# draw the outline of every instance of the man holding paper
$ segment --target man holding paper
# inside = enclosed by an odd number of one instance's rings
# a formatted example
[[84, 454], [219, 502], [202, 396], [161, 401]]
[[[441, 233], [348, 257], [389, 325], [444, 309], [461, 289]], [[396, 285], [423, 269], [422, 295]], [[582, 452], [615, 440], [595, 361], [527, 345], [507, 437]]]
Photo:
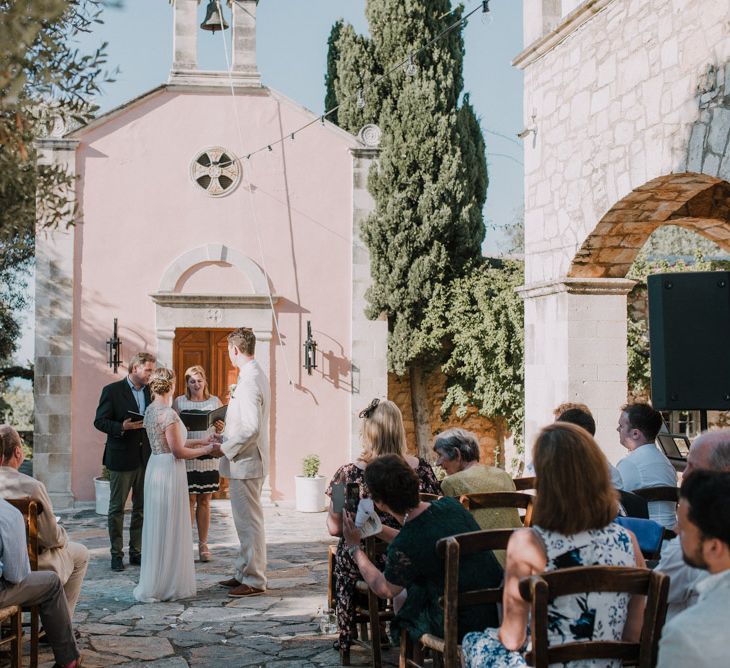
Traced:
[[123, 530], [124, 508], [130, 489], [132, 493], [132, 511], [129, 542], [129, 561], [133, 566], [141, 563], [144, 481], [146, 464], [150, 456], [150, 446], [146, 431], [143, 427], [142, 417], [151, 400], [148, 384], [156, 363], [155, 357], [149, 353], [140, 352], [133, 357], [128, 366], [128, 375], [122, 380], [106, 385], [102, 390], [94, 422], [95, 428], [107, 434], [103, 463], [110, 472], [110, 499], [108, 517], [108, 528], [111, 546], [111, 568], [115, 571], [124, 571], [123, 554]]
[[231, 363], [239, 369], [238, 381], [230, 399], [221, 449], [224, 455], [220, 463], [220, 474], [230, 479], [229, 488], [233, 518], [240, 542], [240, 552], [235, 564], [235, 577], [219, 584], [230, 588], [229, 596], [237, 598], [262, 594], [266, 588], [266, 552], [263, 511], [260, 498], [263, 484], [268, 468], [270, 388], [268, 379], [254, 358], [256, 338], [252, 328], [239, 328], [228, 335], [228, 350]]

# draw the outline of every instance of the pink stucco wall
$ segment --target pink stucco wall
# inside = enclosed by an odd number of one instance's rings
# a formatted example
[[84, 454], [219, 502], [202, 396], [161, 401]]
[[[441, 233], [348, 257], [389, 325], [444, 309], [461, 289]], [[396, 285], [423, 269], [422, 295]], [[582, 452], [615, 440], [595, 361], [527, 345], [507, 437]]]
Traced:
[[[189, 179], [189, 163], [201, 149], [220, 144], [240, 157], [312, 119], [307, 111], [277, 96], [198, 93], [179, 93], [163, 90], [77, 135], [81, 142], [77, 153], [78, 191], [84, 218], [75, 235], [73, 408], [72, 423], [73, 494], [82, 501], [93, 498], [93, 478], [100, 469], [105, 436], [92, 425], [101, 386], [123, 376], [123, 369], [115, 376], [106, 365], [104, 347], [114, 317], [118, 317], [125, 359], [138, 350], [156, 351], [155, 306], [149, 294], [157, 291], [163, 272], [177, 256], [207, 243], [223, 243], [263, 265], [246, 184], [225, 198], [210, 198]], [[352, 171], [349, 148], [357, 143], [339, 130], [317, 124], [290, 141], [255, 156], [245, 174], [251, 178], [258, 227], [272, 291], [280, 296], [277, 311], [293, 385], [288, 384], [284, 353], [276, 338], [272, 341], [272, 438], [271, 483], [275, 498], [293, 499], [294, 477], [305, 454], [316, 452], [322, 457], [322, 473], [328, 476], [348, 458], [349, 430], [351, 287]], [[309, 377], [301, 367], [301, 349], [308, 319], [312, 320], [322, 352], [332, 355], [322, 371]], [[186, 291], [206, 291], [228, 270], [214, 266], [180, 280]], [[240, 287], [220, 286], [220, 294], [248, 291], [245, 279]], [[242, 140], [237, 129], [237, 117], [241, 123]]]

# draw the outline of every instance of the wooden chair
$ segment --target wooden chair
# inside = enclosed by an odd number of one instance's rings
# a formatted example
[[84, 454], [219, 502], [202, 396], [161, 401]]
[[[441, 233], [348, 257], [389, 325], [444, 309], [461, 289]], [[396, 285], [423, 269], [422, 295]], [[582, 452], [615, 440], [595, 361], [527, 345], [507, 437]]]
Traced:
[[466, 509], [471, 511], [484, 508], [512, 508], [521, 509], [525, 511], [521, 518], [524, 526], [527, 527], [531, 526], [533, 505], [535, 497], [533, 495], [523, 492], [488, 492], [486, 493], [475, 493], [463, 495], [459, 498], [460, 502]]
[[327, 601], [328, 609], [333, 610], [335, 605], [335, 580], [334, 573], [335, 557], [337, 549], [337, 545], [330, 545], [328, 548], [328, 586]]
[[11, 644], [10, 657], [10, 664], [11, 668], [21, 668], [22, 664], [22, 611], [19, 606], [15, 605], [0, 609], [0, 623], [3, 624], [2, 628], [3, 634], [0, 640], [0, 645]]
[[[669, 582], [669, 577], [658, 572], [637, 568], [602, 566], [591, 566], [562, 569], [522, 579], [519, 586], [521, 596], [531, 604], [531, 633], [532, 649], [525, 656], [528, 665], [538, 668], [547, 668], [551, 664], [590, 659], [618, 659], [637, 665], [641, 668], [651, 668], [656, 664], [660, 634], [665, 620]], [[621, 592], [647, 596], [640, 642], [598, 640], [548, 646], [548, 603], [556, 597], [579, 594], [586, 592]]]
[[[359, 579], [356, 585], [356, 593], [354, 617], [354, 622], [359, 625], [359, 636], [354, 642], [368, 649], [371, 653], [371, 665], [375, 668], [382, 668], [382, 625], [394, 617], [392, 602], [389, 598], [383, 605], [375, 593], [371, 591], [366, 582]], [[371, 562], [375, 563], [375, 560], [387, 550], [388, 544], [374, 536], [365, 539], [365, 551]], [[342, 665], [350, 665], [350, 651], [340, 648], [340, 659]]]
[[420, 501], [425, 502], [431, 502], [443, 497], [439, 496], [441, 495], [431, 493], [421, 492], [419, 496]]
[[[15, 499], [5, 499], [16, 508], [23, 514], [26, 528], [27, 546], [31, 571], [37, 571], [39, 551], [38, 538], [38, 517], [43, 511], [42, 503], [29, 497]], [[30, 668], [38, 668], [38, 648], [40, 637], [44, 634], [40, 633], [39, 606], [24, 607], [22, 612], [28, 612], [30, 616]]]
[[530, 477], [519, 477], [513, 479], [516, 491], [520, 491], [533, 490], [536, 488], [536, 479], [535, 475]]
[[[510, 537], [516, 529], [500, 529], [465, 533], [441, 539], [436, 546], [440, 556], [444, 559], [445, 577], [444, 596], [440, 598], [440, 603], [444, 608], [444, 635], [440, 637], [430, 634], [424, 634], [419, 641], [423, 649], [430, 650], [434, 657], [434, 666], [442, 665], [446, 668], [460, 668], [460, 647], [458, 643], [458, 619], [460, 607], [465, 607], [483, 604], [502, 604], [503, 587], [463, 591], [459, 591], [459, 566], [461, 557], [486, 551], [505, 550]], [[407, 633], [403, 631], [401, 635], [400, 660], [400, 668], [410, 667], [423, 668], [422, 658]]]

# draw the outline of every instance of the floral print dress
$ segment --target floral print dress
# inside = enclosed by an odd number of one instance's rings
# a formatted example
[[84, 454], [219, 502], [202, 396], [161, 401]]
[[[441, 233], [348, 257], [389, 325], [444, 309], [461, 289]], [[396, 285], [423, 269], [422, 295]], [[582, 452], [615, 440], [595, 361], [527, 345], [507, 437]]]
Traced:
[[[621, 640], [628, 609], [629, 595], [625, 593], [587, 593], [560, 597], [548, 604], [548, 644], [595, 640]], [[537, 527], [533, 527], [544, 546], [547, 557], [546, 572], [569, 567], [598, 565], [625, 566], [633, 567], [637, 564], [631, 539], [628, 532], [617, 524], [611, 524], [602, 529], [583, 532], [569, 536]], [[488, 628], [484, 632], [466, 634], [462, 644], [465, 666], [469, 668], [521, 668], [527, 665], [521, 652], [508, 650], [499, 642], [498, 629]], [[621, 661], [604, 659], [596, 660], [573, 661], [563, 665], [572, 668], [620, 668]]]
[[[354, 606], [355, 584], [361, 577], [359, 569], [344, 547], [344, 539], [340, 537], [334, 562], [334, 573], [336, 600], [335, 609], [337, 620], [340, 649], [348, 649], [356, 636], [356, 626], [354, 622]], [[339, 483], [358, 483], [360, 490], [360, 498], [370, 498], [370, 494], [364, 479], [364, 470], [354, 463], [349, 463], [339, 468], [334, 475], [326, 491], [327, 495], [331, 497], [333, 485]], [[415, 470], [419, 480], [419, 491], [424, 493], [441, 494], [440, 485], [430, 465], [423, 459], [419, 459], [418, 466]], [[398, 522], [389, 514], [377, 511], [383, 525], [400, 530]], [[375, 565], [382, 570], [384, 566], [384, 554]]]

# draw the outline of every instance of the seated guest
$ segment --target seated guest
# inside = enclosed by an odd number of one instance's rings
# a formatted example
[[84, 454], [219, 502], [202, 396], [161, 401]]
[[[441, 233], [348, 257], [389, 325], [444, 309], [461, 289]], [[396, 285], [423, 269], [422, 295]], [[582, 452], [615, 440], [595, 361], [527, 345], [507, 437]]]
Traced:
[[[557, 415], [555, 422], [565, 422], [577, 425], [585, 429], [593, 437], [595, 437], [596, 429], [596, 424], [591, 412], [586, 405], [581, 405], [584, 407], [577, 407], [569, 408]], [[612, 486], [619, 490], [623, 489], [623, 482], [620, 474], [617, 468], [609, 463], [608, 463]]]
[[[697, 584], [708, 576], [707, 570], [694, 567], [685, 561], [679, 538], [663, 542], [660, 561], [655, 569], [670, 576], [667, 616], [667, 621], [683, 610], [697, 602], [698, 593]], [[730, 472], [730, 429], [719, 429], [704, 432], [692, 442], [687, 459], [687, 465], [682, 478], [687, 478], [692, 472], [701, 470]]]
[[[440, 486], [430, 465], [425, 460], [407, 454], [405, 429], [399, 408], [392, 401], [375, 399], [359, 414], [362, 421], [362, 438], [363, 450], [359, 458], [353, 463], [345, 464], [336, 471], [325, 494], [331, 497], [333, 485], [354, 483], [358, 485], [360, 498], [370, 498], [370, 492], [365, 480], [365, 472], [369, 464], [379, 455], [392, 454], [401, 457], [414, 472], [417, 478], [419, 492], [440, 494]], [[344, 653], [348, 652], [356, 633], [354, 621], [354, 603], [355, 585], [361, 576], [341, 538], [338, 545], [334, 563], [336, 598], [336, 613], [339, 637], [334, 647]], [[331, 501], [326, 524], [330, 535], [342, 537], [342, 513], [334, 513]], [[384, 526], [399, 527], [397, 520], [385, 512], [378, 512]]]
[[[655, 445], [655, 440], [663, 423], [660, 413], [646, 403], [626, 404], [622, 409], [617, 429], [621, 445], [629, 450], [629, 454], [619, 461], [617, 466], [623, 481], [623, 489], [630, 491], [640, 488], [662, 486], [676, 486], [676, 471], [667, 458]], [[675, 503], [668, 501], [655, 501], [648, 504], [650, 518], [658, 522], [667, 528], [672, 529], [676, 522], [676, 512]]]
[[43, 483], [18, 471], [24, 459], [22, 441], [17, 431], [8, 425], [0, 425], [0, 497], [7, 499], [29, 497], [42, 503], [43, 511], [38, 518], [38, 538], [39, 546], [38, 569], [44, 571], [55, 571], [63, 585], [71, 619], [74, 613], [89, 560], [89, 553], [86, 547], [78, 543], [70, 542], [64, 528], [58, 525], [50, 498]]
[[[374, 593], [381, 598], [393, 598], [396, 615], [391, 625], [391, 634], [395, 640], [404, 628], [415, 642], [425, 633], [443, 636], [443, 609], [439, 602], [444, 593], [444, 563], [436, 550], [436, 544], [442, 538], [459, 533], [474, 531], [480, 529], [471, 514], [453, 497], [444, 497], [430, 503], [420, 501], [418, 479], [412, 468], [400, 456], [386, 455], [371, 461], [365, 472], [365, 479], [376, 507], [398, 520], [400, 531], [385, 526], [380, 537], [389, 542], [384, 572], [380, 571], [369, 559], [361, 548], [359, 531], [347, 512], [343, 512], [343, 530], [346, 549], [350, 552], [363, 578]], [[459, 589], [473, 589], [499, 586], [503, 571], [491, 551], [467, 556], [461, 560], [459, 572]], [[496, 605], [479, 605], [459, 608], [459, 638], [467, 631], [496, 625], [498, 621]]]
[[[515, 531], [508, 544], [503, 603], [503, 621], [501, 627], [467, 635], [462, 644], [465, 665], [469, 667], [510, 666], [526, 666], [523, 653], [527, 636], [529, 605], [519, 594], [519, 579], [535, 574], [567, 567], [601, 565], [644, 567], [645, 563], [633, 534], [611, 522], [617, 513], [617, 495], [610, 482], [607, 460], [591, 436], [583, 429], [568, 423], [555, 423], [544, 428], [538, 436], [532, 451], [536, 474], [537, 494], [533, 514], [533, 527]], [[643, 597], [631, 597], [622, 593], [592, 593], [561, 597], [549, 604], [548, 612], [551, 622], [547, 641], [561, 643], [568, 641], [638, 639], [640, 635], [644, 602]], [[594, 618], [589, 637], [584, 633], [586, 609], [593, 611]], [[613, 666], [615, 662], [605, 662], [601, 666]]]
[[8, 502], [0, 499], [0, 607], [18, 606], [38, 606], [42, 623], [56, 662], [54, 668], [76, 668], [81, 665], [79, 652], [75, 640], [66, 599], [58, 576], [52, 572], [31, 572], [25, 538], [25, 524], [22, 514]]
[[708, 572], [708, 577], [696, 584], [699, 596], [696, 604], [679, 613], [664, 627], [659, 645], [658, 668], [713, 668], [728, 664], [727, 635], [727, 613], [730, 596], [730, 472], [700, 471], [691, 472], [682, 483], [678, 513], [679, 538], [685, 561], [690, 565]]
[[[480, 451], [477, 439], [473, 433], [456, 428], [444, 431], [435, 438], [433, 449], [437, 457], [436, 464], [445, 470], [447, 475], [441, 482], [441, 488], [444, 495], [458, 497], [465, 494], [505, 491], [515, 491], [515, 485], [510, 476], [502, 469], [479, 463]], [[480, 508], [471, 512], [481, 529], [513, 528], [522, 526], [517, 509], [513, 508], [494, 509]], [[498, 551], [495, 555], [502, 566], [504, 563], [504, 551]]]

